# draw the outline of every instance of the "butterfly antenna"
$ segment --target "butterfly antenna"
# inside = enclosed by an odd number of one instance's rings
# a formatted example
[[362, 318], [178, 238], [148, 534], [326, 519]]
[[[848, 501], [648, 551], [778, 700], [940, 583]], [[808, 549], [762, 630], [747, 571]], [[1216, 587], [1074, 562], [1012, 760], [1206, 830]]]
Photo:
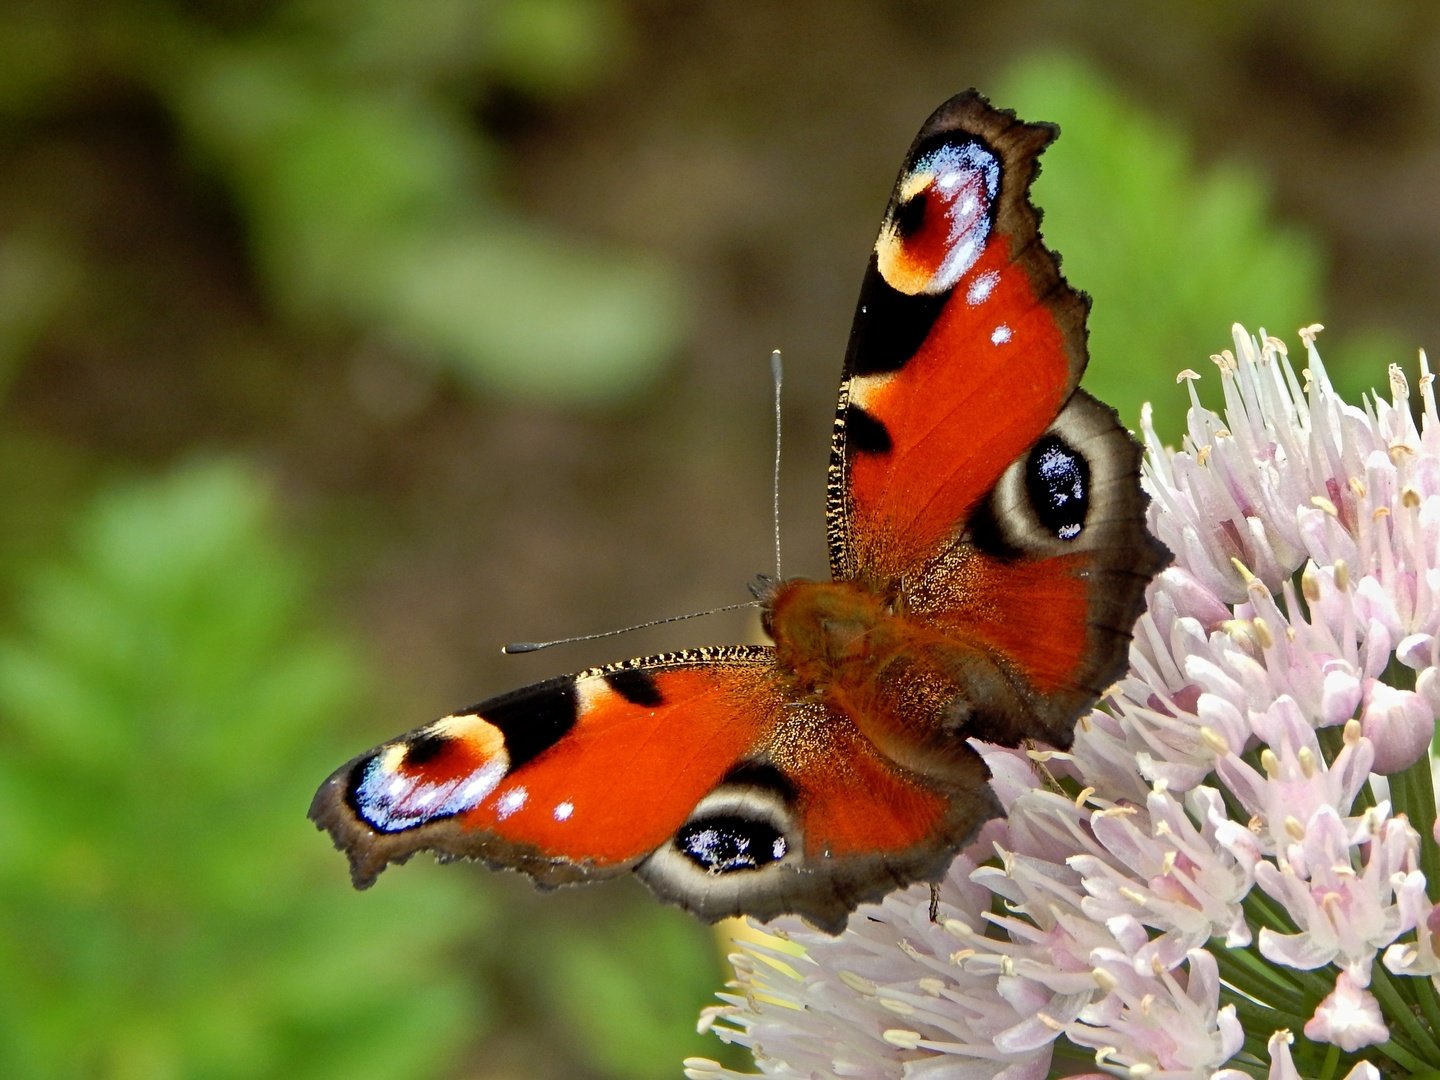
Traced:
[[781, 411], [783, 368], [781, 352], [777, 349], [771, 352], [770, 363], [774, 392], [775, 445], [773, 483], [773, 520], [775, 555], [775, 578], [777, 582], [783, 580], [781, 569], [780, 509], [781, 455], [782, 434]]
[[679, 615], [669, 616], [624, 627], [600, 632], [541, 642], [515, 642], [502, 645], [501, 654], [511, 655], [534, 652], [555, 646], [605, 638], [639, 630], [723, 612], [759, 606], [758, 599]]

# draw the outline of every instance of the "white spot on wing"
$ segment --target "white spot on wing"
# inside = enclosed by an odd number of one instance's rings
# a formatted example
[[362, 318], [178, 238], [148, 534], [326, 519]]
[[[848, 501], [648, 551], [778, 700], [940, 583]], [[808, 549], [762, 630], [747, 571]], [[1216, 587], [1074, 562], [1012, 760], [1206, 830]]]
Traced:
[[528, 798], [528, 792], [525, 787], [519, 786], [504, 792], [498, 799], [496, 803], [497, 816], [502, 820], [506, 819], [524, 806]]
[[569, 819], [573, 813], [574, 807], [572, 803], [568, 801], [563, 801], [554, 807], [553, 816], [556, 821], [565, 821]]
[[966, 295], [967, 303], [973, 306], [979, 305], [989, 298], [998, 282], [1000, 276], [997, 271], [991, 270], [979, 275], [969, 286]]
[[1000, 324], [992, 333], [991, 338], [992, 344], [999, 345], [1006, 343], [1011, 340], [1012, 333], [1007, 324]]

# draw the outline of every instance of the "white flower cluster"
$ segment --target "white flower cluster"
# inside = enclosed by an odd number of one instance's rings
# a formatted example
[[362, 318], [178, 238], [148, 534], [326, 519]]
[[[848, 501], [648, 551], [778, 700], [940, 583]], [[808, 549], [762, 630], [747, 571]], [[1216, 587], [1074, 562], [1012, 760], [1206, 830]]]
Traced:
[[[775, 947], [757, 946], [733, 958], [737, 980], [701, 1023], [750, 1049], [764, 1076], [1035, 1079], [1088, 1073], [1152, 1078], [1368, 1077], [1419, 1072], [1440, 1064], [1440, 916], [1426, 894], [1427, 878], [1440, 877], [1429, 747], [1440, 705], [1440, 418], [1422, 353], [1418, 428], [1405, 376], [1392, 367], [1389, 399], [1348, 406], [1330, 386], [1308, 327], [1303, 387], [1281, 343], [1235, 329], [1235, 350], [1216, 357], [1226, 398], [1223, 417], [1192, 401], [1183, 448], [1165, 450], [1144, 417], [1151, 528], [1177, 559], [1154, 583], [1135, 633], [1129, 673], [1081, 724], [1070, 753], [983, 749], [1007, 816], [986, 826], [942, 882], [937, 920], [930, 919], [930, 889], [916, 886], [856, 912], [845, 934], [831, 938], [788, 920]], [[686, 1074], [695, 1079], [743, 1076], [692, 1058]]]

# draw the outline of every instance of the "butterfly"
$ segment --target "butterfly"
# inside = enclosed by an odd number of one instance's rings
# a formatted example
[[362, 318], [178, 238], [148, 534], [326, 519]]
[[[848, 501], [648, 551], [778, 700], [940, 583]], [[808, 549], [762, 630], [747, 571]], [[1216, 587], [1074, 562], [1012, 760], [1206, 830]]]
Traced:
[[1068, 749], [1076, 721], [1122, 672], [1146, 587], [1170, 555], [1146, 530], [1139, 448], [1111, 409], [1077, 387], [1087, 362], [1087, 296], [1069, 287], [1041, 237], [1029, 190], [1056, 126], [1023, 122], [971, 90], [948, 100], [925, 122], [906, 156], [866, 269], [843, 369], [826, 482], [830, 581], [759, 578], [752, 586], [771, 644], [689, 649], [596, 667], [493, 697], [367, 751], [336, 770], [317, 791], [309, 815], [348, 856], [354, 885], [367, 888], [384, 868], [423, 850], [524, 872], [543, 888], [634, 872], [659, 896], [711, 921], [742, 913], [764, 920], [789, 912], [838, 934], [857, 905], [914, 882], [935, 882], [982, 824], [1002, 812], [971, 739], [1012, 747], [1033, 741]]

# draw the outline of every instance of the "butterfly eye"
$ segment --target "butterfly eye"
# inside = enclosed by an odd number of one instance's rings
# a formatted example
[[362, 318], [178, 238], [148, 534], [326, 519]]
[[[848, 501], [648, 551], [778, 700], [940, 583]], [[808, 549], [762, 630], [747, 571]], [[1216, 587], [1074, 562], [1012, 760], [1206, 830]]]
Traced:
[[783, 858], [788, 850], [788, 843], [784, 835], [768, 821], [736, 816], [720, 816], [690, 823], [683, 827], [673, 841], [676, 848], [702, 869], [713, 874], [757, 869]]
[[792, 806], [795, 792], [783, 775], [770, 764], [754, 761], [740, 765], [698, 804], [676, 834], [643, 862], [637, 871], [661, 896], [685, 895], [717, 889], [735, 897], [777, 889], [775, 874], [782, 874], [801, 854], [800, 832]]
[[1075, 394], [1050, 429], [1018, 460], [1008, 468], [990, 496], [967, 522], [971, 541], [982, 550], [1005, 559], [1030, 554], [1072, 554], [1077, 547], [1088, 550], [1114, 541], [1113, 535], [1122, 519], [1114, 511], [1115, 500], [1133, 489], [1135, 468], [1129, 437], [1115, 421], [1113, 411], [1090, 398]]
[[438, 735], [423, 735], [408, 744], [398, 743], [379, 751], [355, 767], [347, 799], [357, 816], [373, 829], [383, 833], [400, 832], [471, 809], [492, 792], [505, 775], [509, 764], [502, 750], [488, 760], [474, 756], [461, 740]]
[[944, 142], [918, 156], [898, 187], [900, 201], [894, 204], [875, 246], [877, 266], [886, 283], [906, 296], [939, 295], [954, 287], [984, 254], [993, 224], [1001, 174], [1001, 161], [991, 149], [976, 139], [963, 142]]
[[1026, 485], [1032, 507], [1042, 526], [1053, 535], [1064, 541], [1074, 540], [1081, 534], [1089, 504], [1089, 467], [1087, 461], [1056, 435], [1047, 435], [1034, 446], [1028, 456], [1026, 468]]

